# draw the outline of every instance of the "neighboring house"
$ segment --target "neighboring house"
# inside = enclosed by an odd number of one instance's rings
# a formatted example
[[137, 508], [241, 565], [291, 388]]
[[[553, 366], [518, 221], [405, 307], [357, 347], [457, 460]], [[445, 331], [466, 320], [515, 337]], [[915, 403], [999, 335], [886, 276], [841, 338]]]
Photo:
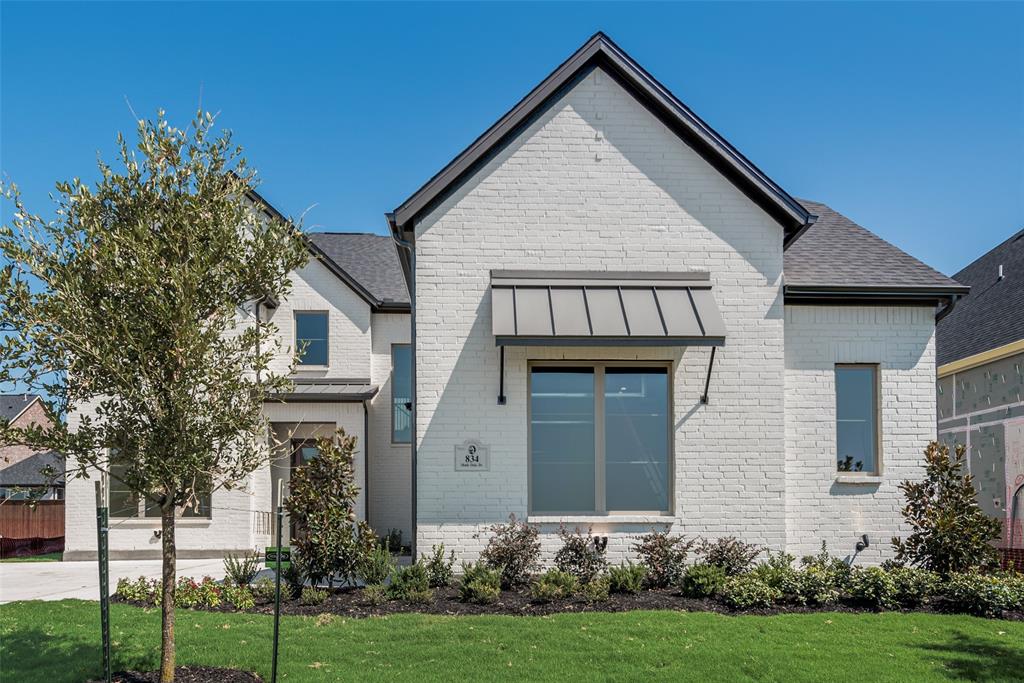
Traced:
[[935, 316], [967, 289], [821, 204], [792, 198], [601, 33], [595, 36], [388, 217], [394, 236], [412, 247], [400, 253], [414, 296], [415, 524], [419, 551], [441, 542], [469, 560], [486, 544], [487, 528], [512, 514], [539, 525], [549, 559], [561, 524], [607, 537], [610, 559], [627, 558], [637, 537], [654, 529], [711, 537], [730, 535], [798, 555], [816, 551], [825, 540], [833, 553], [852, 556], [867, 537], [860, 561], [878, 562], [891, 554], [890, 537], [904, 532], [898, 482], [921, 476], [924, 446], [935, 437]]
[[[356, 471], [363, 488], [359, 511], [380, 534], [397, 527], [423, 552], [442, 542], [464, 560], [476, 558], [492, 525], [515, 515], [539, 526], [549, 559], [561, 524], [606, 536], [612, 560], [628, 557], [635, 538], [654, 529], [712, 537], [729, 535], [797, 554], [816, 552], [825, 540], [834, 554], [859, 556], [870, 563], [889, 556], [889, 538], [902, 532], [900, 481], [921, 476], [923, 448], [935, 437], [935, 317], [968, 290], [825, 206], [791, 197], [603, 35], [599, 33], [391, 215], [392, 236], [311, 234], [311, 248], [320, 258], [293, 274], [294, 292], [274, 308], [253, 311], [276, 322], [291, 347], [309, 342], [294, 393], [265, 407], [278, 439], [292, 435], [276, 466], [257, 471], [239, 491], [213, 493], [213, 499], [182, 519], [176, 536], [182, 558], [262, 546], [268, 542], [272, 493], [293, 463], [313, 454], [306, 439], [341, 426], [361, 439]], [[128, 510], [112, 522], [112, 556], [158, 556], [159, 519], [121, 492], [112, 491], [111, 505]], [[68, 560], [96, 555], [93, 483], [77, 480], [68, 484]]]
[[[358, 439], [355, 469], [361, 491], [357, 514], [383, 533], [392, 527], [411, 537], [410, 403], [411, 399], [410, 301], [393, 241], [387, 236], [346, 233], [313, 233], [307, 237], [313, 257], [306, 266], [293, 273], [291, 295], [272, 306], [265, 302], [252, 306], [247, 315], [259, 315], [277, 326], [289, 350], [274, 363], [285, 368], [296, 348], [306, 348], [295, 372], [293, 392], [264, 405], [276, 446], [271, 465], [255, 472], [244, 486], [232, 491], [218, 490], [191, 509], [183, 510], [176, 533], [179, 557], [204, 557], [265, 547], [272, 542], [272, 517], [280, 479], [286, 488], [291, 469], [316, 454], [315, 439], [341, 428]], [[111, 558], [160, 557], [160, 511], [119, 487], [114, 471], [110, 486]], [[93, 558], [96, 554], [94, 481], [80, 479], [67, 482], [66, 560]], [[280, 216], [270, 204], [254, 193], [252, 198], [267, 211]]]
[[[63, 459], [59, 454], [38, 451], [28, 446], [17, 444], [0, 446], [0, 499], [22, 499], [31, 496], [36, 499], [63, 499], [64, 471]], [[0, 419], [17, 427], [26, 427], [32, 425], [49, 426], [50, 422], [39, 396], [34, 394], [0, 394]], [[40, 495], [39, 489], [46, 487], [46, 491]]]
[[938, 391], [938, 426], [940, 439], [951, 446], [958, 443], [967, 445], [969, 466], [977, 487], [979, 504], [989, 515], [1005, 522], [1002, 548], [1011, 549], [1017, 562], [1024, 562], [1024, 393], [1024, 233], [1023, 229], [954, 275], [956, 280], [971, 287], [970, 293], [937, 325]]

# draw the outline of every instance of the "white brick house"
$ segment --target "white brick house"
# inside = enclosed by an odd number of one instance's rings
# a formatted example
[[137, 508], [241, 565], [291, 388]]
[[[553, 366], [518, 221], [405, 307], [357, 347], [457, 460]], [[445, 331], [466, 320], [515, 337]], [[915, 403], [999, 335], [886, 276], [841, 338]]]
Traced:
[[[825, 540], [833, 553], [878, 563], [901, 528], [899, 481], [919, 476], [922, 449], [936, 436], [934, 323], [966, 289], [820, 203], [793, 199], [604, 36], [598, 33], [509, 112], [388, 217], [392, 236], [312, 235], [318, 259], [296, 274], [293, 294], [269, 313], [289, 340], [295, 339], [299, 315], [327, 312], [323, 366], [300, 369], [295, 395], [265, 408], [277, 434], [298, 440], [342, 426], [365, 444], [356, 466], [365, 488], [360, 510], [380, 534], [397, 527], [420, 553], [442, 542], [464, 560], [473, 560], [486, 542], [487, 528], [514, 515], [540, 526], [549, 560], [562, 524], [607, 536], [613, 562], [628, 556], [634, 538], [655, 528], [708, 537], [731, 535], [799, 555], [816, 551]], [[208, 517], [182, 519], [178, 540], [182, 556], [215, 554], [267, 544], [274, 480], [287, 477], [289, 459], [255, 474], [245, 491], [215, 493]], [[82, 558], [94, 551], [95, 529], [91, 483], [68, 485], [68, 555]], [[116, 557], [157, 554], [159, 519], [141, 515], [116, 522], [110, 545]]]
[[[890, 538], [901, 530], [899, 481], [919, 475], [922, 448], [935, 437], [934, 318], [966, 289], [820, 204], [794, 199], [762, 173], [602, 34], [597, 34], [388, 218], [414, 295], [416, 542], [421, 551], [441, 542], [471, 560], [486, 542], [486, 528], [511, 514], [540, 525], [550, 553], [560, 523], [608, 536], [610, 559], [626, 557], [633, 538], [654, 528], [710, 537], [729, 535], [799, 554], [816, 551], [823, 540], [838, 555], [853, 555], [865, 535], [870, 543], [858, 560], [876, 563], [888, 554]], [[470, 443], [485, 457], [466, 462]]]

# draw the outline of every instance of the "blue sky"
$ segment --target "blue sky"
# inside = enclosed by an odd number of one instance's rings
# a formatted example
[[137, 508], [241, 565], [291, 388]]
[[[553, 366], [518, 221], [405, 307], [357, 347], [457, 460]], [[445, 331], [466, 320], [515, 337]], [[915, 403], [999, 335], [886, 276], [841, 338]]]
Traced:
[[604, 31], [791, 194], [823, 201], [944, 272], [954, 272], [1024, 226], [1024, 4], [736, 4], [350, 4], [206, 3], [26, 4], [0, 2], [0, 172], [20, 185], [33, 208], [44, 212], [55, 179], [96, 176], [95, 152], [111, 156], [116, 132], [135, 128], [125, 97], [142, 116], [164, 107], [173, 121], [185, 123], [201, 100], [235, 136], [263, 177], [262, 193], [287, 215], [312, 207], [305, 220], [314, 229], [384, 231], [383, 212], [393, 209], [535, 85], [597, 29]]

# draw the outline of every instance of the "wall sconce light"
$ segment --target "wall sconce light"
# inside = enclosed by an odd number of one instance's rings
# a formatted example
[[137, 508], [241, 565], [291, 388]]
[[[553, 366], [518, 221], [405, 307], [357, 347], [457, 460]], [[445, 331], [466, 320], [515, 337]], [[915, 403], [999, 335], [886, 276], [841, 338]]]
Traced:
[[867, 534], [863, 534], [858, 542], [857, 541], [856, 548], [857, 552], [861, 552], [870, 546], [870, 542], [869, 538]]

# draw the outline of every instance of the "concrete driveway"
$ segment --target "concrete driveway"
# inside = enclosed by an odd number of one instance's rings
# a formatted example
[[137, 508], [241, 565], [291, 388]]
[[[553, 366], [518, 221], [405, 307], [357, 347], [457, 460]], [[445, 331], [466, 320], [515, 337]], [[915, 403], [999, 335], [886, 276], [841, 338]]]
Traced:
[[[30, 562], [0, 563], [0, 604], [22, 600], [59, 600], [69, 598], [99, 600], [98, 564], [94, 561], [74, 562]], [[111, 594], [116, 587], [118, 579], [123, 577], [136, 578], [140, 576], [158, 578], [161, 573], [161, 560], [120, 560], [109, 562]], [[219, 559], [177, 560], [177, 575], [199, 578], [208, 575], [220, 580], [224, 575], [223, 561]]]

